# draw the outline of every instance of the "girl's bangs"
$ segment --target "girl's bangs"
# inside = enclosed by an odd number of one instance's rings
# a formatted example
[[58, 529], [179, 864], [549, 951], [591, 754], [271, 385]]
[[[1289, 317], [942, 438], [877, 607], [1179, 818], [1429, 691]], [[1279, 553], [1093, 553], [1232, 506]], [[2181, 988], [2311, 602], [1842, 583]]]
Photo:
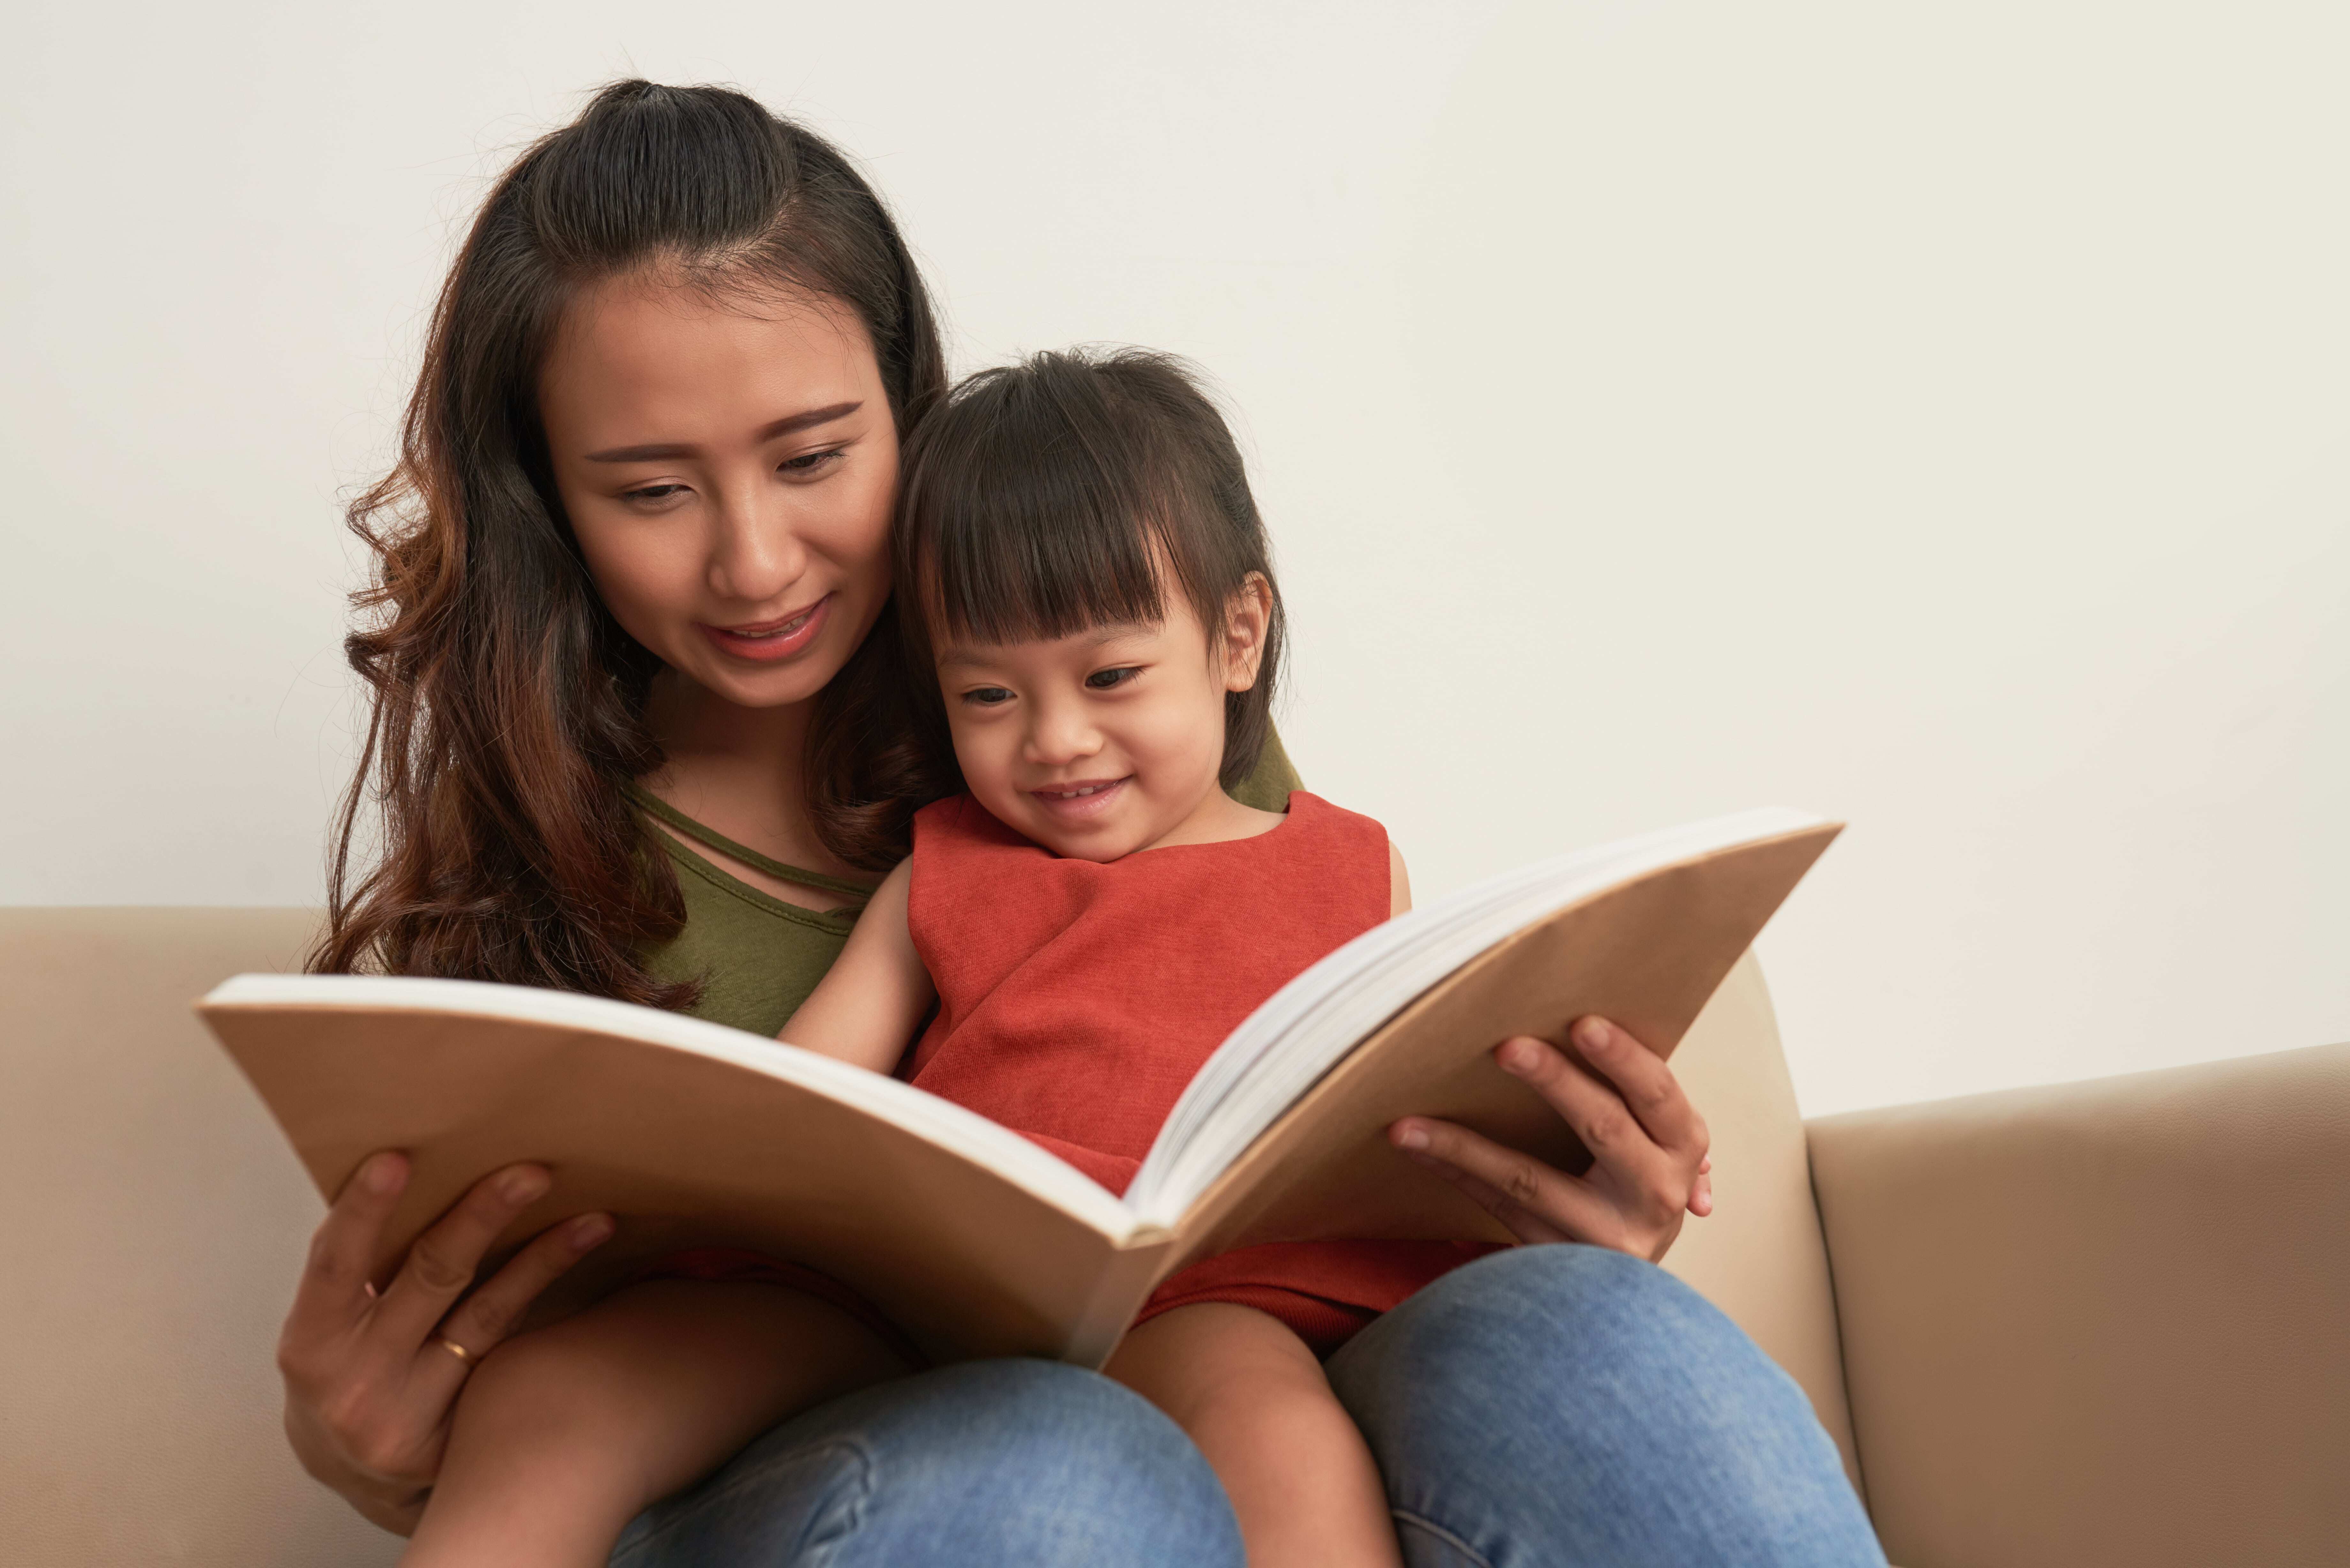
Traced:
[[914, 588], [938, 628], [933, 641], [965, 640], [986, 644], [1052, 639], [1106, 626], [1158, 623], [1165, 618], [1170, 590], [1191, 598], [1180, 530], [1149, 521], [1166, 503], [1166, 492], [1133, 471], [1120, 472], [1112, 465], [1026, 464], [1025, 483], [1007, 483], [999, 461], [993, 484], [956, 485], [948, 475], [938, 505], [915, 537]]

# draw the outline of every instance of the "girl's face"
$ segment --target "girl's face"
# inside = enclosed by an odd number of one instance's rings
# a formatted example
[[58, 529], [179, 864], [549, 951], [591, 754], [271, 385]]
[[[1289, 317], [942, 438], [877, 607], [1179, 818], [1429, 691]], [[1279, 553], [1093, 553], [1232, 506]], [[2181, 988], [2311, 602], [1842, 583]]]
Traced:
[[1216, 647], [1186, 600], [1172, 593], [1161, 623], [1102, 627], [1053, 640], [999, 644], [945, 641], [938, 649], [938, 671], [958, 761], [970, 793], [1003, 824], [1062, 857], [1105, 862], [1151, 846], [1225, 801], [1217, 783], [1225, 744], [1224, 697], [1254, 683], [1271, 597], [1255, 577], [1234, 597]]
[[540, 405], [556, 484], [594, 583], [621, 628], [681, 675], [722, 700], [746, 708], [772, 708], [808, 700], [837, 673], [870, 628], [889, 592], [887, 543], [898, 470], [897, 431], [868, 337], [855, 313], [827, 299], [776, 294], [719, 301], [640, 276], [610, 279], [584, 292], [568, 309], [540, 377]]

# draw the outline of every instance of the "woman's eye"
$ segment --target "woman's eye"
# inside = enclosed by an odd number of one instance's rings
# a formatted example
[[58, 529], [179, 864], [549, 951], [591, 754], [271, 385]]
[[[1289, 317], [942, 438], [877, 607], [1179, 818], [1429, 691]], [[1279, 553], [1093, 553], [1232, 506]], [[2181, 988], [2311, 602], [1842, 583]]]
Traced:
[[965, 701], [975, 705], [987, 706], [998, 705], [1011, 700], [1014, 695], [1009, 690], [999, 687], [984, 687], [968, 691], [962, 694]]
[[632, 502], [654, 504], [667, 501], [685, 492], [686, 487], [681, 484], [666, 483], [647, 486], [623, 493], [623, 498]]
[[779, 466], [779, 471], [795, 475], [803, 476], [817, 472], [843, 454], [840, 449], [827, 449], [796, 456], [784, 461]]
[[1094, 671], [1087, 677], [1085, 684], [1092, 690], [1108, 690], [1126, 683], [1139, 675], [1139, 667], [1119, 667]]

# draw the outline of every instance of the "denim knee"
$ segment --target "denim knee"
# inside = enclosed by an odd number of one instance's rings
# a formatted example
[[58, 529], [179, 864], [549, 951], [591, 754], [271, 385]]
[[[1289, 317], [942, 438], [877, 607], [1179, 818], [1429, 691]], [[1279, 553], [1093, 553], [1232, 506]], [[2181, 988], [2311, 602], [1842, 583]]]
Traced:
[[[907, 1433], [920, 1433], [923, 1484], [964, 1495], [1000, 1516], [1027, 1500], [1043, 1509], [1096, 1519], [1131, 1518], [1155, 1543], [1190, 1539], [1211, 1546], [1228, 1539], [1234, 1564], [1242, 1558], [1236, 1524], [1222, 1488], [1199, 1450], [1174, 1423], [1134, 1392], [1097, 1374], [1052, 1361], [1003, 1358], [957, 1365], [930, 1373], [921, 1407], [899, 1406], [894, 1413]], [[1204, 1563], [1222, 1560], [1211, 1550], [1196, 1559]]]
[[1835, 1449], [1801, 1390], [1712, 1304], [1655, 1265], [1599, 1248], [1551, 1244], [1497, 1253], [1444, 1277], [1366, 1330], [1330, 1360], [1330, 1380], [1378, 1454], [1410, 1561], [1434, 1563], [1882, 1563]]
[[[1519, 1247], [1492, 1255], [1435, 1282], [1374, 1324], [1333, 1359], [1334, 1376], [1347, 1363], [1409, 1361], [1424, 1378], [1453, 1384], [1493, 1378], [1521, 1387], [1524, 1377], [1580, 1379], [1667, 1345], [1734, 1350], [1745, 1338], [1720, 1312], [1679, 1281], [1651, 1263], [1601, 1247], [1564, 1244]], [[1570, 1336], [1576, 1351], [1570, 1360], [1552, 1354]]]
[[878, 1386], [810, 1411], [764, 1435], [697, 1491], [660, 1506], [635, 1525], [614, 1561], [636, 1568], [723, 1564], [727, 1568], [1067, 1568], [1118, 1562], [1239, 1568], [1244, 1558], [1235, 1519], [1214, 1473], [1181, 1430], [1133, 1392], [1087, 1371], [1043, 1361], [1003, 1359], [959, 1365]]
[[1440, 1279], [1357, 1336], [1329, 1364], [1331, 1381], [1367, 1431], [1388, 1426], [1420, 1429], [1461, 1422], [1497, 1433], [1554, 1432], [1564, 1408], [1620, 1407], [1607, 1437], [1612, 1447], [1640, 1439], [1640, 1429], [1662, 1419], [1686, 1426], [1690, 1400], [1656, 1398], [1660, 1385], [1685, 1385], [1700, 1365], [1717, 1372], [1723, 1362], [1768, 1384], [1777, 1374], [1733, 1325], [1695, 1293], [1654, 1265], [1602, 1248], [1546, 1244], [1497, 1253]]

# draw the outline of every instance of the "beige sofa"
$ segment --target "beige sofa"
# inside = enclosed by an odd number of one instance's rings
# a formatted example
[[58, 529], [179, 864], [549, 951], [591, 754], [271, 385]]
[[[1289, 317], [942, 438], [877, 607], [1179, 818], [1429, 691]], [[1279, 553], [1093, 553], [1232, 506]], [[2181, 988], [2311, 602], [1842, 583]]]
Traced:
[[[1715, 1131], [1719, 1212], [1687, 1230], [1669, 1265], [1721, 1305], [1803, 1384], [1853, 1467], [1892, 1559], [1908, 1568], [2350, 1563], [2350, 1045], [2054, 1088], [1801, 1122], [1759, 970], [1748, 961], [1724, 987], [1676, 1061]], [[390, 1563], [396, 1546], [300, 1474], [280, 1438], [272, 1341], [319, 1202], [243, 1083], [187, 1014], [187, 1001], [229, 972], [292, 963], [311, 923], [302, 910], [0, 909], [0, 1551], [26, 1568], [181, 1563], [261, 1567]]]

